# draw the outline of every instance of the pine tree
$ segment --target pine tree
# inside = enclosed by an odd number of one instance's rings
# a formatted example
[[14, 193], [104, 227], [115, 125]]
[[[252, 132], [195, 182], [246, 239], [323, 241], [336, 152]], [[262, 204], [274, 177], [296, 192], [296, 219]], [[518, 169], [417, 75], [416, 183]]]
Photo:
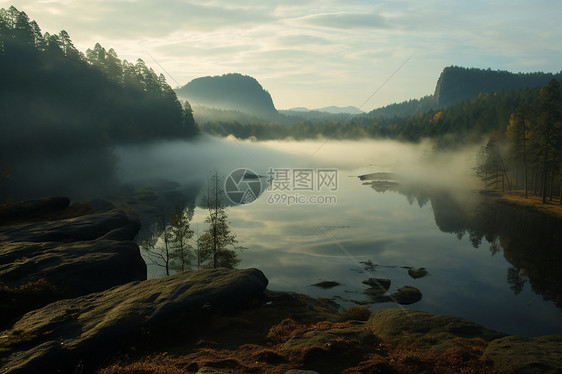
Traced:
[[534, 132], [534, 141], [538, 147], [538, 157], [540, 165], [542, 169], [542, 202], [546, 204], [547, 188], [547, 181], [550, 174], [554, 172], [559, 168], [561, 156], [560, 148], [562, 140], [562, 98], [560, 88], [560, 84], [556, 79], [552, 79], [540, 92], [541, 100], [541, 111]]
[[521, 104], [511, 116], [506, 132], [506, 136], [510, 141], [515, 161], [521, 161], [523, 166], [523, 171], [525, 198], [528, 198], [528, 186], [527, 163], [527, 157], [528, 143], [530, 138], [531, 116], [531, 111], [528, 105]]
[[210, 178], [206, 186], [206, 191], [203, 197], [202, 203], [204, 207], [208, 209], [209, 215], [206, 220], [209, 225], [208, 229], [198, 238], [198, 250], [210, 257], [211, 261], [209, 265], [215, 268], [223, 267], [226, 268], [234, 268], [240, 261], [236, 251], [243, 248], [235, 245], [238, 243], [235, 233], [234, 235], [229, 226], [228, 216], [226, 211], [225, 198], [223, 187], [223, 179], [216, 171]]
[[193, 216], [193, 208], [189, 209], [182, 204], [176, 207], [170, 218], [170, 233], [171, 255], [171, 269], [177, 272], [183, 272], [187, 270], [191, 267], [191, 263], [194, 256], [193, 252], [193, 248], [189, 243], [190, 239], [193, 237], [194, 233], [190, 226], [190, 222]]

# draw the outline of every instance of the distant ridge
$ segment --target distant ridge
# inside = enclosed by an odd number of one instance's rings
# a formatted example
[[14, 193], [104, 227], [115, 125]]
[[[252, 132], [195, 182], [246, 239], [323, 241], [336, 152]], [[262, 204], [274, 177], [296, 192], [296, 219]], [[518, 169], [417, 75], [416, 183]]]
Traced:
[[539, 72], [531, 73], [513, 73], [505, 71], [494, 71], [490, 69], [467, 68], [455, 66], [451, 66], [443, 69], [437, 82], [434, 94], [420, 98], [392, 104], [372, 110], [369, 115], [374, 118], [405, 118], [448, 107], [461, 102], [472, 99], [483, 93], [490, 93], [517, 90], [527, 88], [541, 87], [554, 78], [558, 80], [562, 79], [562, 73], [555, 74]]
[[196, 78], [181, 88], [175, 90], [178, 97], [189, 101], [196, 111], [196, 106], [203, 106], [223, 110], [232, 111], [236, 111], [263, 117], [267, 117], [278, 114], [270, 95], [255, 78], [237, 73], [232, 73], [219, 76], [211, 76]]
[[338, 107], [340, 106], [329, 106], [327, 107], [322, 108], [314, 109], [321, 112], [324, 112], [334, 114], [360, 114], [365, 113], [358, 108], [354, 106]]
[[496, 71], [489, 69], [467, 68], [456, 66], [445, 67], [437, 82], [434, 94], [435, 99], [438, 107], [445, 107], [477, 96], [482, 93], [505, 91], [543, 86], [550, 80], [554, 78], [560, 80], [562, 77], [561, 73], [556, 74], [539, 72], [531, 73], [513, 73], [506, 71]]
[[297, 107], [289, 109], [286, 111], [297, 112], [309, 112], [314, 111], [333, 114], [361, 114], [365, 113], [358, 108], [354, 106], [338, 107], [340, 106], [330, 106], [326, 107], [313, 109], [309, 109], [305, 107]]

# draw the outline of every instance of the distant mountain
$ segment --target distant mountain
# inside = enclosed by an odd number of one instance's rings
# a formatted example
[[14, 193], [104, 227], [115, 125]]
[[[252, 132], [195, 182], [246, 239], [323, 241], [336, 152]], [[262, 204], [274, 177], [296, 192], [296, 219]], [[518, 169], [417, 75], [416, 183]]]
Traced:
[[361, 114], [365, 113], [358, 108], [354, 106], [338, 107], [340, 106], [330, 106], [326, 107], [313, 109], [309, 109], [305, 107], [297, 107], [286, 110], [285, 112], [315, 112], [313, 111], [332, 114]]
[[270, 95], [260, 84], [255, 78], [237, 73], [233, 73], [220, 76], [196, 78], [181, 88], [175, 90], [177, 96], [184, 100], [189, 101], [195, 111], [201, 106], [229, 111], [236, 111], [267, 118], [277, 115], [277, 111]]
[[365, 113], [358, 108], [354, 106], [339, 107], [337, 106], [329, 106], [327, 107], [322, 108], [314, 109], [321, 112], [324, 112], [334, 114], [360, 114]]
[[505, 71], [494, 71], [490, 69], [465, 68], [456, 66], [451, 66], [444, 69], [439, 77], [434, 94], [435, 99], [438, 107], [445, 107], [477, 96], [482, 93], [514, 90], [524, 88], [531, 88], [544, 85], [553, 78], [560, 80], [562, 77], [562, 73], [555, 74], [539, 72], [533, 73], [513, 73]]

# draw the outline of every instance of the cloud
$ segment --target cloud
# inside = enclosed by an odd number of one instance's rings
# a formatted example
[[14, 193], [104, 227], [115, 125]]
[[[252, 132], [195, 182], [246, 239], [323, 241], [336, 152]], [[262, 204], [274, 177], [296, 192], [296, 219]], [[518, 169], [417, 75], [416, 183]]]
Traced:
[[385, 18], [377, 14], [371, 13], [346, 13], [342, 12], [340, 13], [317, 14], [300, 18], [299, 21], [306, 25], [318, 26], [324, 28], [350, 30], [353, 29], [385, 29], [390, 27]]

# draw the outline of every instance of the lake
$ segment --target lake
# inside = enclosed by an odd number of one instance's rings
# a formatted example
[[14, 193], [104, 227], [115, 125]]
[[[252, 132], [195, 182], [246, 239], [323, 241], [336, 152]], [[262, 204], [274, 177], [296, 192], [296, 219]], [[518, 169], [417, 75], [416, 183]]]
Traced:
[[[269, 278], [269, 289], [302, 293], [315, 297], [331, 298], [345, 308], [366, 303], [374, 310], [398, 306], [392, 302], [375, 303], [363, 292], [369, 287], [361, 282], [371, 277], [391, 279], [390, 293], [404, 286], [416, 286], [423, 294], [421, 301], [405, 307], [431, 312], [459, 316], [510, 334], [529, 336], [562, 333], [562, 256], [560, 248], [560, 222], [516, 208], [497, 205], [494, 200], [478, 194], [471, 172], [474, 149], [448, 154], [434, 155], [428, 145], [412, 146], [388, 142], [353, 142], [339, 143], [307, 142], [238, 143], [231, 140], [207, 140], [219, 148], [223, 158], [215, 153], [206, 154], [204, 146], [190, 145], [190, 152], [200, 152], [200, 157], [225, 175], [239, 168], [249, 168], [261, 177], [262, 195], [249, 204], [230, 206], [228, 210], [231, 225], [241, 244], [248, 248], [240, 253], [240, 268], [257, 267]], [[146, 155], [158, 165], [176, 162], [183, 146], [175, 144], [181, 150], [171, 151], [169, 145], [160, 145]], [[135, 150], [124, 150], [121, 156], [124, 169], [133, 176], [141, 171], [135, 169]], [[183, 162], [183, 176], [203, 175], [210, 165]], [[191, 226], [201, 233], [205, 228], [206, 210], [196, 208]], [[377, 172], [398, 172], [397, 183], [382, 180], [393, 179], [393, 174], [379, 174], [379, 181], [361, 180], [357, 176]], [[277, 182], [288, 176], [288, 190], [273, 188], [266, 180], [275, 174]], [[329, 177], [321, 187], [318, 172], [337, 172], [337, 185], [329, 184]], [[427, 276], [414, 279], [408, 273], [408, 268], [423, 268], [427, 270]], [[334, 281], [341, 284], [327, 290], [312, 285], [321, 281]], [[150, 277], [162, 276], [162, 268], [149, 266]], [[143, 165], [145, 170], [153, 170], [147, 160]], [[155, 172], [149, 176], [173, 177]], [[307, 185], [307, 176], [313, 178], [313, 186]], [[285, 199], [300, 197], [300, 202]], [[180, 184], [186, 181], [175, 178]]]

